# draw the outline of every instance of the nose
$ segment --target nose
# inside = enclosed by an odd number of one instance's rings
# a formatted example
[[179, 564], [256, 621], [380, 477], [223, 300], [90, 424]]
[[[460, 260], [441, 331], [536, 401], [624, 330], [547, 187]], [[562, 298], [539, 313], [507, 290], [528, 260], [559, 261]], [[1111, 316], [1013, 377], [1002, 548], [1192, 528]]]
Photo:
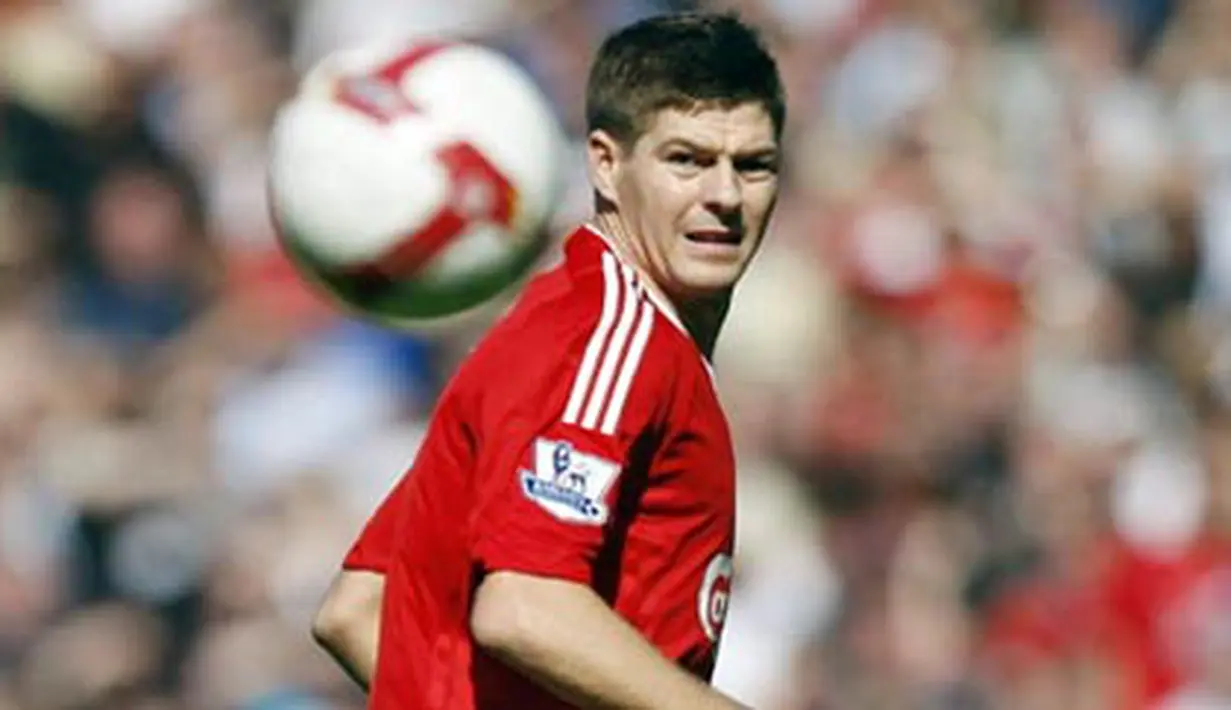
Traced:
[[733, 164], [728, 160], [719, 160], [707, 171], [703, 191], [703, 197], [707, 206], [714, 211], [721, 214], [726, 214], [737, 211], [742, 206], [742, 192], [740, 188], [739, 176]]

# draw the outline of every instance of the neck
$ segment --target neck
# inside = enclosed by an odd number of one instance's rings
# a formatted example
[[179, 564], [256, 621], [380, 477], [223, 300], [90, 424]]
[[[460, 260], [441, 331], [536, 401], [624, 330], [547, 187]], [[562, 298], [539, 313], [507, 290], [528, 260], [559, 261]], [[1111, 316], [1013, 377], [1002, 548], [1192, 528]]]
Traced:
[[680, 310], [681, 321], [690, 334], [707, 361], [711, 361], [716, 344], [729, 307], [731, 294], [729, 292], [708, 299], [692, 301]]
[[637, 272], [645, 287], [659, 303], [681, 322], [706, 359], [710, 360], [729, 307], [731, 294], [727, 292], [713, 296], [690, 298], [674, 295], [665, 290], [649, 269], [648, 258], [642, 249], [637, 248], [638, 242], [632, 238], [632, 230], [617, 213], [604, 211], [595, 216], [592, 223], [620, 258]]

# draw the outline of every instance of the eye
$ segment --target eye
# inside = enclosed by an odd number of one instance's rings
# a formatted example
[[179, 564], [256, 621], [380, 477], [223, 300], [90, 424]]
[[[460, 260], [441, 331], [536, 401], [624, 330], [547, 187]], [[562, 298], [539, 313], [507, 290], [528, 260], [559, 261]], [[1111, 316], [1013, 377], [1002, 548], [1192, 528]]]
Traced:
[[698, 156], [694, 153], [687, 151], [672, 151], [667, 154], [666, 159], [669, 164], [684, 167], [692, 167], [699, 166], [700, 162]]
[[750, 178], [757, 179], [766, 178], [778, 174], [778, 162], [776, 157], [769, 156], [741, 159], [736, 161], [734, 167], [740, 174]]

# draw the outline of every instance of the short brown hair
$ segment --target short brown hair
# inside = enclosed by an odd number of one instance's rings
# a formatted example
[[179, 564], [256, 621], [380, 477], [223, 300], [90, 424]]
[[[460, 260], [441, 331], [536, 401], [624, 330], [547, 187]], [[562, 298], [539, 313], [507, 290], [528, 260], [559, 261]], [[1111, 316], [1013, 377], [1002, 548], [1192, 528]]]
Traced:
[[752, 102], [762, 104], [772, 118], [776, 135], [780, 135], [785, 118], [784, 93], [776, 65], [756, 31], [729, 13], [683, 13], [647, 18], [616, 31], [603, 42], [590, 69], [586, 100], [587, 129], [606, 131], [623, 145], [632, 145], [649, 128], [648, 123], [657, 112], [669, 108], [687, 110], [706, 103], [726, 107]]

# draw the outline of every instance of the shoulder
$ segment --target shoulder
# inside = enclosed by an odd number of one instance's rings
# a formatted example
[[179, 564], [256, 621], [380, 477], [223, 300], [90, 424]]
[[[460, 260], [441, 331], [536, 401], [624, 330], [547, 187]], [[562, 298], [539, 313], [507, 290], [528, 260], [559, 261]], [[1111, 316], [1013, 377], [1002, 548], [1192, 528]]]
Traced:
[[622, 428], [645, 426], [661, 415], [660, 408], [673, 392], [671, 373], [676, 367], [676, 343], [667, 330], [673, 328], [649, 299], [630, 268], [604, 250], [590, 262], [563, 264], [533, 280], [511, 311], [492, 328], [457, 374], [458, 386], [483, 411], [504, 413], [528, 408], [548, 419], [609, 435]]

